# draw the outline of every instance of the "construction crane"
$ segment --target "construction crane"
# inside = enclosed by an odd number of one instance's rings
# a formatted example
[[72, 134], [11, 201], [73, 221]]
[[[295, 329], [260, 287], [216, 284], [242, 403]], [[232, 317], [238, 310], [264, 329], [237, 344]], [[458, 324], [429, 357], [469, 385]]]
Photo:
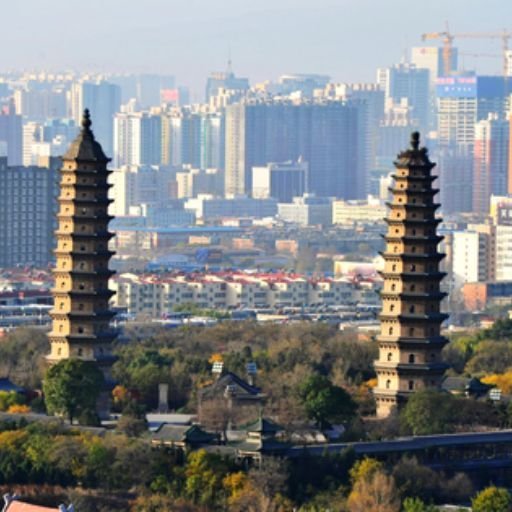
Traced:
[[512, 37], [512, 33], [505, 29], [500, 32], [487, 32], [461, 33], [455, 34], [451, 33], [447, 27], [445, 31], [441, 32], [426, 33], [422, 35], [422, 40], [424, 41], [436, 39], [441, 39], [443, 44], [443, 75], [449, 75], [453, 70], [452, 64], [453, 62], [453, 42], [455, 38], [490, 39], [501, 39], [502, 43], [503, 67], [503, 75], [505, 76], [508, 70], [507, 59], [507, 54], [509, 45], [509, 41]]

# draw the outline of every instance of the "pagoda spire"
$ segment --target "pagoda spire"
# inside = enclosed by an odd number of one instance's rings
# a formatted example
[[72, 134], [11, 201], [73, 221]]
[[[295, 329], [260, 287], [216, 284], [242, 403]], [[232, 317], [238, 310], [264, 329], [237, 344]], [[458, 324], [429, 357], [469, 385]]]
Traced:
[[441, 351], [447, 341], [441, 334], [441, 324], [447, 317], [440, 309], [441, 302], [445, 295], [440, 289], [440, 283], [445, 274], [439, 270], [439, 263], [445, 256], [438, 251], [438, 245], [444, 239], [435, 232], [441, 219], [435, 216], [440, 204], [434, 203], [434, 197], [439, 191], [431, 186], [436, 177], [430, 173], [436, 164], [430, 161], [427, 149], [420, 146], [420, 135], [418, 131], [411, 134], [410, 148], [400, 153], [395, 163], [394, 185], [390, 188], [392, 200], [388, 205], [386, 248], [381, 254], [384, 260], [382, 299], [382, 308], [380, 316], [381, 329], [378, 337], [379, 357], [375, 364], [378, 382], [374, 392], [377, 404], [377, 416], [382, 417], [389, 415], [392, 410], [404, 403], [411, 394], [419, 390], [440, 388], [446, 365], [442, 362]]

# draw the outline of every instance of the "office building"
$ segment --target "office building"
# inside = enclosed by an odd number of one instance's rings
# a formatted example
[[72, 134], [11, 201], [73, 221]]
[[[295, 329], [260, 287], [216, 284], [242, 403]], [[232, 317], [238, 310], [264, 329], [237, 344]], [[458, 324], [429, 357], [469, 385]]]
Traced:
[[304, 196], [293, 198], [293, 203], [278, 203], [278, 217], [283, 221], [303, 226], [328, 226], [332, 224], [332, 199], [325, 197], [317, 197], [311, 194], [305, 194]]
[[307, 191], [308, 163], [300, 160], [296, 162], [270, 163], [262, 167], [254, 167], [252, 171], [252, 196], [255, 198], [274, 198], [280, 203], [291, 203], [295, 197], [303, 196]]

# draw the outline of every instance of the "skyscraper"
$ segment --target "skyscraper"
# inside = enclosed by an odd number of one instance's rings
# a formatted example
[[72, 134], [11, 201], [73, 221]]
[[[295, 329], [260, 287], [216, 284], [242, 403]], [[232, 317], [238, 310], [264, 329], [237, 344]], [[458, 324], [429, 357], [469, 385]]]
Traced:
[[441, 324], [448, 316], [440, 312], [440, 303], [445, 294], [440, 291], [440, 283], [444, 275], [439, 269], [439, 264], [444, 255], [439, 253], [437, 247], [442, 238], [436, 234], [436, 228], [441, 221], [434, 215], [439, 205], [432, 201], [437, 190], [432, 188], [432, 181], [436, 178], [430, 174], [435, 164], [430, 162], [426, 148], [419, 148], [419, 133], [415, 132], [412, 137], [411, 148], [401, 153], [398, 157], [392, 192], [393, 197], [387, 219], [386, 250], [382, 255], [385, 261], [383, 273], [384, 283], [382, 292], [381, 331], [378, 338], [379, 348], [379, 359], [375, 363], [378, 382], [375, 392], [378, 417], [385, 417], [416, 391], [426, 389], [439, 389], [446, 366], [441, 359], [441, 351], [447, 341], [441, 334]]
[[127, 165], [159, 165], [162, 161], [162, 119], [160, 115], [146, 112], [123, 112], [115, 114], [114, 121], [114, 146], [113, 151], [115, 168]]
[[418, 68], [414, 65], [410, 64], [400, 64], [392, 67], [379, 69], [377, 72], [377, 81], [381, 88], [385, 93], [386, 104], [399, 103], [403, 98], [407, 98], [410, 107], [412, 111], [411, 115], [415, 122], [422, 130], [427, 131], [429, 126], [430, 100], [430, 77], [428, 69]]
[[252, 189], [252, 168], [265, 165], [270, 162], [296, 161], [301, 158], [309, 164], [308, 191], [319, 196], [352, 199], [366, 197], [365, 139], [367, 132], [365, 124], [366, 116], [362, 114], [363, 106], [354, 102], [331, 101], [294, 103], [287, 101], [247, 101], [226, 106], [226, 150], [225, 189], [227, 194], [250, 194]]
[[489, 114], [488, 119], [480, 121], [475, 125], [474, 164], [473, 205], [473, 212], [488, 213], [491, 195], [503, 196], [507, 194], [508, 181], [509, 155], [509, 121], [502, 119], [496, 114]]
[[17, 114], [14, 102], [12, 99], [9, 104], [0, 114], [0, 141], [4, 142], [7, 148], [8, 166], [19, 166], [23, 165], [23, 135], [22, 116]]
[[80, 123], [82, 113], [86, 107], [89, 109], [95, 120], [95, 132], [98, 139], [102, 141], [103, 148], [107, 155], [112, 155], [113, 149], [113, 121], [115, 113], [119, 111], [121, 102], [121, 91], [119, 86], [105, 81], [91, 82], [84, 81], [72, 85], [70, 96], [71, 106], [71, 114], [76, 123]]
[[54, 299], [54, 307], [51, 312], [52, 329], [49, 335], [51, 351], [47, 358], [50, 363], [56, 363], [63, 359], [76, 358], [97, 363], [108, 381], [110, 367], [114, 359], [109, 348], [116, 335], [108, 325], [114, 314], [109, 308], [109, 300], [113, 294], [108, 287], [108, 281], [113, 272], [109, 270], [109, 261], [113, 253], [108, 248], [108, 243], [113, 234], [108, 231], [108, 224], [111, 218], [107, 212], [109, 203], [107, 178], [110, 173], [107, 169], [108, 159], [91, 131], [91, 121], [87, 109], [84, 114], [81, 132], [63, 157], [60, 188], [56, 256]]

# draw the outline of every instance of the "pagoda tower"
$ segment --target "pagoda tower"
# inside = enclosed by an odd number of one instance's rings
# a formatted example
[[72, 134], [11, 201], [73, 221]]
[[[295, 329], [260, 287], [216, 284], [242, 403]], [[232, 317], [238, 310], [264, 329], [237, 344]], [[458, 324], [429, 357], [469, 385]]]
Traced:
[[440, 291], [440, 282], [446, 274], [439, 271], [439, 264], [445, 255], [438, 252], [438, 245], [443, 238], [435, 232], [441, 220], [434, 215], [440, 205], [433, 202], [438, 190], [431, 186], [436, 177], [430, 174], [435, 164], [429, 160], [427, 149], [419, 147], [419, 133], [415, 131], [412, 135], [411, 148], [399, 154], [395, 164], [394, 184], [390, 190], [392, 198], [387, 219], [386, 249], [382, 254], [384, 261], [382, 299], [382, 309], [380, 317], [381, 330], [377, 339], [379, 346], [379, 358], [375, 365], [378, 382], [374, 392], [376, 400], [378, 417], [387, 417], [391, 411], [405, 402], [412, 393], [426, 389], [439, 389], [447, 366], [442, 361], [441, 352], [447, 341], [441, 334], [441, 324], [449, 316], [440, 312], [441, 301], [447, 295]]
[[108, 215], [108, 205], [112, 202], [108, 198], [109, 185], [106, 180], [111, 172], [106, 168], [109, 161], [92, 132], [89, 111], [85, 110], [80, 133], [70, 146], [64, 157], [61, 172], [56, 251], [55, 286], [53, 290], [54, 306], [51, 312], [52, 328], [48, 338], [52, 349], [46, 360], [52, 365], [64, 359], [75, 358], [95, 362], [104, 373], [107, 383], [110, 382], [110, 367], [115, 359], [111, 354], [110, 347], [116, 335], [114, 330], [110, 328], [110, 321], [114, 314], [109, 308], [109, 300], [113, 294], [108, 287], [108, 280], [114, 272], [109, 269], [109, 260], [114, 253], [108, 249], [108, 243], [113, 234], [108, 231], [108, 224], [112, 217]]

